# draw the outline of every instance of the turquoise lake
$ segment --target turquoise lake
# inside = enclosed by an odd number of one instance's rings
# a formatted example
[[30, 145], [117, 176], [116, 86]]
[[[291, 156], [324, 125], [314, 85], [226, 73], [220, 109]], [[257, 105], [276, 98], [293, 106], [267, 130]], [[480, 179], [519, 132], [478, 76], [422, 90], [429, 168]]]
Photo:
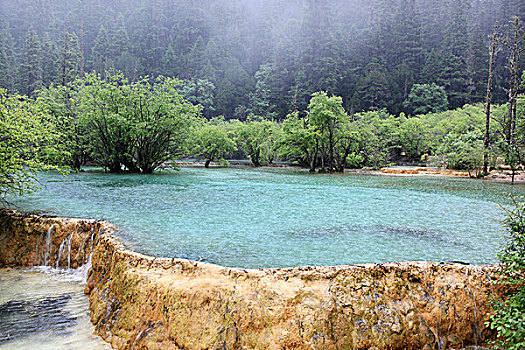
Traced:
[[183, 167], [180, 171], [154, 175], [115, 175], [92, 172], [71, 174], [66, 177], [54, 173], [40, 175], [41, 191], [12, 200], [21, 210], [42, 211], [58, 216], [105, 219], [115, 224], [120, 228], [119, 236], [129, 248], [154, 256], [190, 258], [233, 267], [253, 268], [307, 265], [331, 265], [394, 261], [461, 261], [474, 264], [497, 262], [497, 252], [502, 241], [502, 227], [498, 220], [504, 217], [499, 204], [510, 204], [509, 195], [520, 196], [525, 194], [525, 186], [478, 180], [438, 177], [400, 177], [353, 174], [335, 175], [312, 175], [295, 169], [271, 169], [231, 168], [211, 169]]

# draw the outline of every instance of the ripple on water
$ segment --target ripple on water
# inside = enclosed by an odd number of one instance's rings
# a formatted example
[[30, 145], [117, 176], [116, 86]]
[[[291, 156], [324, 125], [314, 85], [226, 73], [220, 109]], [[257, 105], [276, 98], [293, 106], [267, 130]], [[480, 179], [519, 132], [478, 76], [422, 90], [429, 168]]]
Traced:
[[84, 285], [81, 276], [73, 270], [42, 268], [9, 268], [0, 270], [0, 349], [7, 350], [36, 348], [40, 350], [75, 349], [81, 350], [86, 349], [100, 350], [105, 349], [112, 348], [92, 332], [94, 328], [90, 321], [88, 306], [88, 298], [83, 292]]

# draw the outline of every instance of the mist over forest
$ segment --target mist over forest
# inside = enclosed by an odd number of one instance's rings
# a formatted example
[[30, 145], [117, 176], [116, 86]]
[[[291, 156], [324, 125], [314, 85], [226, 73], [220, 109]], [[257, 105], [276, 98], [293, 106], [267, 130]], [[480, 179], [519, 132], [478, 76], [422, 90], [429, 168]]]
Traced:
[[[313, 92], [321, 90], [343, 97], [344, 108], [351, 112], [384, 109], [393, 114], [414, 112], [404, 102], [414, 84], [436, 84], [446, 90], [449, 109], [482, 101], [485, 95], [488, 70], [489, 39], [497, 20], [502, 26], [515, 14], [525, 21], [525, 6], [521, 0], [415, 0], [391, 1], [337, 0], [323, 1], [301, 0], [174, 0], [117, 0], [113, 1], [97, 0], [0, 0], [0, 87], [28, 95], [51, 84], [65, 84], [90, 71], [100, 72], [118, 70], [133, 81], [142, 76], [171, 76], [183, 79], [185, 83], [181, 90], [190, 102], [203, 104], [205, 116], [245, 119], [250, 113], [281, 121], [290, 111], [304, 111]], [[503, 49], [498, 52], [494, 84], [494, 103], [506, 101], [507, 56]]]

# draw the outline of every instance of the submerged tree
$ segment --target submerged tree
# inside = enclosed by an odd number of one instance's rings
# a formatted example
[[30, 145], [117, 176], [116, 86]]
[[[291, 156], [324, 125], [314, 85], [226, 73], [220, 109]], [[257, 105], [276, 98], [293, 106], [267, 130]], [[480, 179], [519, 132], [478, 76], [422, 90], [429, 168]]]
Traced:
[[225, 123], [223, 119], [215, 118], [209, 121], [205, 121], [196, 124], [192, 133], [193, 142], [192, 154], [196, 157], [205, 159], [205, 168], [208, 168], [212, 161], [217, 161], [221, 163], [227, 164], [226, 157], [235, 151], [235, 143], [233, 139], [233, 130]]
[[189, 128], [200, 112], [199, 108], [185, 101], [178, 91], [181, 83], [178, 79], [159, 77], [153, 82], [146, 78], [130, 84], [121, 74], [111, 75], [104, 81], [99, 75], [89, 74], [81, 82], [82, 86], [79, 90], [79, 109], [82, 122], [89, 132], [90, 138], [91, 152], [97, 161], [111, 172], [132, 171], [139, 171], [145, 174], [150, 174], [165, 161], [183, 155], [187, 150], [189, 143]]
[[239, 150], [241, 150], [252, 163], [253, 165], [257, 167], [261, 166], [263, 162], [272, 163], [275, 157], [276, 151], [276, 144], [278, 132], [278, 128], [275, 122], [251, 116], [245, 122], [236, 124], [236, 138]]

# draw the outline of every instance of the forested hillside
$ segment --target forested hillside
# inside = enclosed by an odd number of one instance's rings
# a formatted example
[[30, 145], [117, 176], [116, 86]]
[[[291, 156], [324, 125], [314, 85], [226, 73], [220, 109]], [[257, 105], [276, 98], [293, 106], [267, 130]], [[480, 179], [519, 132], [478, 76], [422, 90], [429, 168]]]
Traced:
[[[484, 100], [486, 89], [490, 35], [497, 20], [503, 25], [515, 14], [525, 21], [525, 6], [521, 0], [371, 0], [337, 0], [323, 1], [301, 0], [154, 0], [146, 2], [134, 0], [76, 0], [0, 0], [0, 87], [30, 95], [36, 90], [51, 84], [65, 84], [85, 72], [120, 70], [134, 82], [142, 76], [173, 76], [185, 80], [182, 92], [190, 102], [203, 104], [205, 116], [245, 119], [250, 114], [282, 120], [290, 111], [305, 111], [312, 93], [321, 90], [342, 97], [345, 109], [352, 112], [385, 108], [391, 113], [417, 114], [418, 110], [408, 96], [414, 84], [426, 84], [446, 93], [446, 100], [439, 109], [454, 108]], [[506, 67], [507, 53], [500, 51], [496, 65], [494, 103], [506, 101], [505, 85], [508, 80]]]

